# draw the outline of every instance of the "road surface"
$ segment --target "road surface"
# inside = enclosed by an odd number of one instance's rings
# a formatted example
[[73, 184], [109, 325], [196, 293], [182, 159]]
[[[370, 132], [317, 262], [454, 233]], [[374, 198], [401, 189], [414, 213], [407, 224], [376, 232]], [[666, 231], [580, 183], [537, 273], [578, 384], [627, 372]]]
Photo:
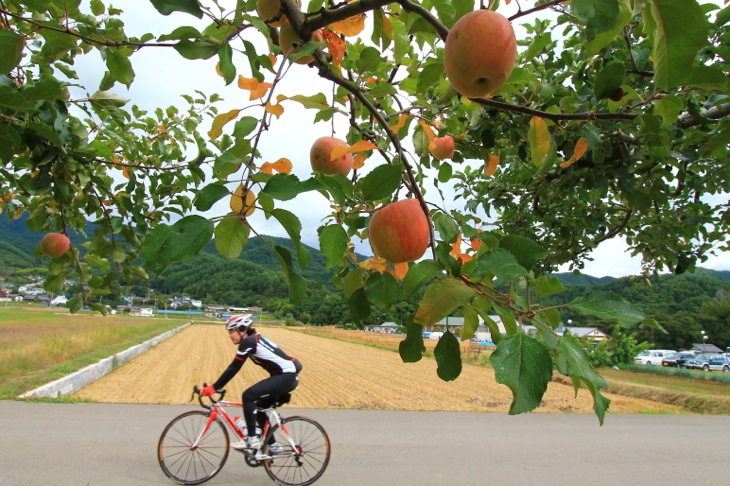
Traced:
[[[328, 431], [332, 445], [332, 461], [317, 486], [556, 485], [730, 485], [730, 453], [727, 436], [730, 426], [729, 416], [608, 415], [602, 428], [594, 415], [539, 413], [515, 416], [499, 413], [283, 409], [284, 416], [299, 413], [318, 419]], [[0, 485], [19, 485], [173, 485], [163, 474], [156, 459], [156, 443], [164, 426], [176, 415], [193, 407], [172, 405], [82, 404], [31, 403], [16, 401], [0, 401]], [[262, 468], [250, 468], [233, 453], [221, 473], [206, 484], [213, 486], [239, 485], [274, 485]]]

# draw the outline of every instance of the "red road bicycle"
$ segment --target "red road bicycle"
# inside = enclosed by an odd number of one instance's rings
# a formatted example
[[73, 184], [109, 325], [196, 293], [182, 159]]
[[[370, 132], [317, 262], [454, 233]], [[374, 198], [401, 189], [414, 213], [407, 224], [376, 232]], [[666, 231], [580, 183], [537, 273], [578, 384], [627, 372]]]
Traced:
[[[158, 445], [158, 459], [163, 472], [172, 480], [180, 484], [195, 485], [209, 480], [218, 474], [226, 462], [229, 452], [229, 430], [238, 439], [245, 439], [245, 431], [236, 425], [237, 417], [231, 417], [224, 408], [236, 407], [240, 410], [243, 404], [224, 400], [225, 390], [217, 390], [217, 399], [208, 396], [209, 404], [204, 401], [199, 388], [195, 385], [191, 401], [196, 395], [203, 410], [192, 410], [175, 417], [163, 430]], [[327, 433], [321, 425], [311, 418], [300, 416], [280, 417], [277, 407], [289, 402], [291, 395], [287, 393], [277, 398], [272, 407], [258, 409], [268, 416], [261, 434], [262, 439], [260, 449], [246, 449], [240, 450], [247, 465], [254, 467], [263, 466], [269, 476], [276, 484], [284, 486], [303, 486], [311, 484], [321, 477], [327, 467], [330, 456], [330, 443]]]

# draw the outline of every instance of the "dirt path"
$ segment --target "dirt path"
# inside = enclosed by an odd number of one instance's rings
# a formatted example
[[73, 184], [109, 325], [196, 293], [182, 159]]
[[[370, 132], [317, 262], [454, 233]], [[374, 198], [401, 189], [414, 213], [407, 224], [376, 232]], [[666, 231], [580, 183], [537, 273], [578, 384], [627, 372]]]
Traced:
[[[465, 363], [461, 376], [453, 382], [443, 382], [436, 374], [436, 362], [429, 358], [416, 363], [404, 364], [397, 353], [356, 344], [313, 336], [281, 328], [262, 328], [258, 331], [304, 362], [299, 388], [293, 395], [292, 406], [302, 408], [321, 408], [468, 411], [507, 411], [512, 398], [506, 387], [496, 383], [491, 369]], [[193, 325], [82, 390], [75, 396], [99, 402], [161, 404], [188, 404], [193, 384], [214, 381], [230, 362], [234, 354], [234, 348], [221, 326]], [[560, 412], [593, 413], [591, 395], [583, 388], [576, 399], [573, 387], [551, 382], [538, 412]], [[612, 413], [662, 412], [678, 413], [678, 408], [644, 400], [606, 394], [612, 401], [610, 409]], [[260, 368], [248, 362], [239, 374], [227, 387], [237, 398], [244, 387], [265, 376]]]

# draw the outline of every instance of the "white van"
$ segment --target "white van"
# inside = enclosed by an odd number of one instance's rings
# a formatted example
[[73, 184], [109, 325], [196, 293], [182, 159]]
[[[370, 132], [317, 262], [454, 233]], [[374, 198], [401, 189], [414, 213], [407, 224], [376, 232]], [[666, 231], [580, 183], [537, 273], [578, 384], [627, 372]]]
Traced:
[[668, 354], [677, 352], [673, 350], [647, 350], [640, 353], [634, 357], [634, 364], [660, 366], [662, 365], [662, 361]]

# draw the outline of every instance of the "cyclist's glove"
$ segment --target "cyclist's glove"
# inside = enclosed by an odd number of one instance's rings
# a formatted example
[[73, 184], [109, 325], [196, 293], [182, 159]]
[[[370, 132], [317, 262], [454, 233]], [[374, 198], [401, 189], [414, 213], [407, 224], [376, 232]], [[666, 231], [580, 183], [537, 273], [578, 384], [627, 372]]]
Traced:
[[202, 389], [201, 394], [203, 396], [212, 396], [215, 392], [215, 388], [212, 386], [206, 386]]

